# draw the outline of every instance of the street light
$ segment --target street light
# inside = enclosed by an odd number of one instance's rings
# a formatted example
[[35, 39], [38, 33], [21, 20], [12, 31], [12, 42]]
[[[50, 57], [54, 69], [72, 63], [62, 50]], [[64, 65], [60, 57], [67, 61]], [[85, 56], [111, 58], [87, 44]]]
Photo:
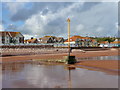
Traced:
[[68, 56], [70, 56], [70, 19], [69, 18], [67, 19], [68, 25], [68, 53], [69, 51]]

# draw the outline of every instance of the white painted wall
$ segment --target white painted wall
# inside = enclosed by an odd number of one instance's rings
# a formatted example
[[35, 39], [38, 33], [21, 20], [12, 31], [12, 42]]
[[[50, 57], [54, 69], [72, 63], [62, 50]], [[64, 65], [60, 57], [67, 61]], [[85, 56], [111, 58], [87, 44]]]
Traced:
[[[70, 42], [70, 44], [75, 44], [75, 42]], [[64, 44], [68, 44], [68, 42], [64, 42]]]
[[[23, 36], [22, 34], [18, 34], [17, 36], [12, 39], [15, 39], [16, 41], [16, 43], [20, 43], [19, 40], [20, 37], [24, 37]], [[11, 36], [7, 35], [5, 37], [5, 44], [11, 43], [10, 42], [10, 37]], [[2, 45], [2, 36], [0, 36], [0, 42]]]
[[2, 36], [0, 36], [0, 44], [2, 44]]

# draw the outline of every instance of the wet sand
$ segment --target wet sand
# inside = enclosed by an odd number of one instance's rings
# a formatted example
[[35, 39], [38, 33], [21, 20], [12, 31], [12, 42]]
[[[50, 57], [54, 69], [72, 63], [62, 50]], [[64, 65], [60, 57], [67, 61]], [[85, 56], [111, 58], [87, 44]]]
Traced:
[[82, 68], [78, 68], [68, 69], [69, 65], [61, 63], [62, 64], [56, 64], [58, 65], [52, 63], [40, 64], [39, 61], [38, 62], [20, 63], [21, 62], [13, 63], [5, 63], [1, 66], [3, 66], [2, 75], [3, 76], [2, 83], [2, 87], [5, 88], [118, 88], [118, 76], [114, 74], [114, 75], [112, 74], [108, 75], [108, 73], [101, 72], [81, 67]]
[[[61, 53], [63, 52], [59, 53], [57, 52], [59, 51], [53, 51], [54, 53], [45, 54], [41, 54], [29, 55], [24, 55], [12, 56], [0, 57], [2, 58], [2, 62], [14, 61], [18, 60], [16, 61], [21, 60], [28, 60], [43, 59], [63, 59], [63, 57], [68, 55], [68, 53]], [[73, 55], [77, 58], [89, 57], [104, 56], [117, 56], [118, 54], [118, 50], [103, 50], [99, 51], [85, 51], [87, 52], [75, 51], [70, 54]]]
[[[95, 60], [91, 59], [87, 60], [81, 60], [80, 58], [88, 57], [107, 56], [117, 56], [118, 54], [118, 50], [106, 50], [102, 51], [88, 51], [84, 53], [79, 51], [74, 51], [70, 54], [76, 56], [78, 62], [77, 63], [73, 65], [69, 65], [62, 63], [50, 63], [53, 65], [49, 65], [49, 63], [45, 62], [47, 64], [42, 64], [41, 61], [37, 61], [38, 58], [39, 59], [44, 59], [42, 60], [49, 59], [63, 59], [63, 56], [67, 56], [69, 54], [65, 53], [55, 53], [55, 52], [51, 54], [42, 54], [30, 55], [12, 56], [2, 57], [2, 60], [3, 64], [0, 64], [2, 67], [2, 77], [3, 75], [2, 82], [2, 87], [5, 88], [65, 88], [67, 87], [68, 88], [69, 86], [73, 88], [118, 88], [118, 70], [120, 70], [119, 66], [118, 65], [118, 60]], [[69, 67], [72, 67], [73, 70], [70, 71], [71, 74], [68, 73], [68, 70], [65, 69]], [[25, 62], [29, 60], [32, 60], [29, 62]], [[36, 60], [35, 62], [31, 61], [33, 60]], [[17, 61], [21, 61], [22, 62], [17, 62]], [[16, 63], [13, 62], [15, 61]], [[12, 62], [14, 63], [9, 63]], [[69, 80], [68, 78], [69, 75]], [[70, 85], [69, 83], [70, 81]]]
[[79, 68], [83, 68], [89, 70], [95, 71], [99, 71], [104, 72], [111, 75], [120, 75], [120, 72], [119, 74], [120, 67], [118, 65], [118, 60], [101, 60], [103, 61], [97, 60], [91, 60], [87, 61], [81, 61], [80, 63], [76, 63], [75, 66], [75, 67]]
[[[116, 50], [112, 50], [96, 51], [89, 51], [85, 52], [75, 51], [70, 54], [73, 55], [74, 55], [77, 59], [78, 57], [78, 61], [81, 61], [76, 64], [76, 65], [80, 65], [92, 67], [97, 68], [111, 70], [116, 70], [120, 69], [118, 66], [118, 60], [82, 60], [82, 62], [79, 58], [88, 57], [104, 56], [117, 56], [118, 54], [118, 50], [114, 49]], [[32, 55], [28, 55], [16, 56], [12, 56], [2, 57], [2, 61], [3, 63], [5, 62], [18, 61], [31, 60], [35, 60], [44, 59], [42, 60], [49, 59], [63, 59], [65, 55], [66, 56], [69, 54], [65, 53], [57, 53], [55, 54], [46, 54]]]
[[99, 68], [112, 69], [117, 70], [118, 68], [118, 60], [101, 60], [103, 61], [99, 60], [90, 60], [86, 61], [82, 61], [76, 64], [77, 65], [81, 65], [95, 67]]

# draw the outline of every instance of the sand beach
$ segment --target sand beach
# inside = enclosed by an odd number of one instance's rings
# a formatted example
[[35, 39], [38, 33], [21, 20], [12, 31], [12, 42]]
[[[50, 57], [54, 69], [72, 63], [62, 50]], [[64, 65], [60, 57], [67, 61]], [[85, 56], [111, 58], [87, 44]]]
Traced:
[[[86, 66], [99, 68], [106, 69], [113, 69], [118, 70], [119, 66], [118, 68], [118, 60], [82, 60], [79, 58], [91, 57], [106, 56], [118, 56], [118, 49], [109, 49], [109, 50], [93, 51], [89, 51], [81, 52], [83, 51], [73, 50], [71, 53], [71, 55], [74, 55], [77, 59], [78, 63], [75, 64], [78, 65], [82, 65]], [[65, 55], [66, 57], [68, 54], [66, 50], [66, 53], [64, 49], [64, 52], [52, 50], [50, 51], [48, 52], [50, 53], [44, 53], [32, 55], [25, 55], [11, 56], [1, 57], [2, 61], [2, 63], [6, 62], [21, 61], [31, 60], [35, 60], [44, 59], [42, 60], [51, 59], [55, 60], [58, 59], [63, 59]]]

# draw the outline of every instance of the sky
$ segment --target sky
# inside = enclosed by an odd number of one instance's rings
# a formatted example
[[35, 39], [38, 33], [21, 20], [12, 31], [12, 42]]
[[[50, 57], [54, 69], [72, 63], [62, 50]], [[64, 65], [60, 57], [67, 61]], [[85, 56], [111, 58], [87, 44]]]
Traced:
[[54, 36], [67, 38], [67, 27], [68, 23], [67, 22], [67, 18], [70, 18], [71, 22], [70, 21], [71, 29], [70, 27], [71, 35], [72, 37], [73, 35], [88, 36], [102, 37], [109, 36], [116, 36], [118, 33], [119, 24], [118, 21], [118, 2], [93, 2], [47, 2], [29, 2], [31, 1], [25, 2], [9, 2], [9, 0], [8, 1], [0, 3], [0, 7], [2, 7], [2, 9], [0, 11], [2, 12], [2, 16], [0, 16], [0, 30], [20, 32], [24, 35], [26, 39], [33, 37], [38, 38], [48, 35], [52, 35]]

